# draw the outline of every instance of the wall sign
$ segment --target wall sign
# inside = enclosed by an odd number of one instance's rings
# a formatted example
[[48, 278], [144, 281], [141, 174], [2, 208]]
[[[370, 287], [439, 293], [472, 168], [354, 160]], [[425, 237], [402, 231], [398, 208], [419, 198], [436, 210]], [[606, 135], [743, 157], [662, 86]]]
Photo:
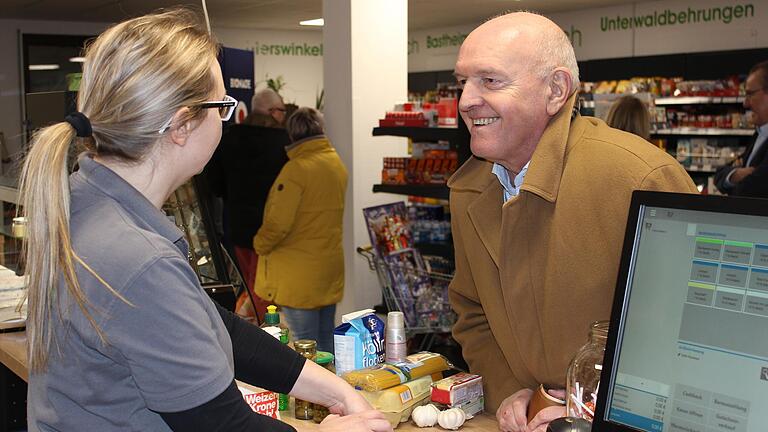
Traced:
[[[768, 4], [760, 0], [743, 1], [721, 0], [661, 0], [551, 14], [547, 15], [567, 33], [573, 45], [578, 60], [584, 60], [741, 49], [768, 47]], [[453, 69], [461, 42], [480, 23], [410, 32], [408, 45], [409, 61], [409, 72], [436, 71]]]

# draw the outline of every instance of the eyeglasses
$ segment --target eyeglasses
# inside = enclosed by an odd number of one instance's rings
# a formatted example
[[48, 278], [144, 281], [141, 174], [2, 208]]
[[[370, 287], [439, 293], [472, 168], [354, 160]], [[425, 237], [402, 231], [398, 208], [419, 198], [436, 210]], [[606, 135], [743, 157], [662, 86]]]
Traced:
[[[228, 121], [231, 117], [239, 101], [228, 95], [225, 95], [224, 100], [220, 101], [213, 101], [205, 102], [194, 106], [204, 109], [216, 108], [222, 121]], [[169, 129], [172, 123], [173, 117], [172, 117], [161, 127], [158, 133], [162, 134]]]
[[761, 88], [752, 90], [745, 89], [745, 96], [746, 98], [750, 98], [758, 93], [762, 91], [765, 91], [765, 88]]

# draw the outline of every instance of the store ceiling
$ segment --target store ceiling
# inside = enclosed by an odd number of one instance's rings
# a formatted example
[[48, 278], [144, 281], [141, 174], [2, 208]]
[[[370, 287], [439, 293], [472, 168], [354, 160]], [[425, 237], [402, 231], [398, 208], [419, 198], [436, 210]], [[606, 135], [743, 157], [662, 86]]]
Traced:
[[[488, 17], [507, 10], [527, 9], [547, 13], [632, 3], [632, 0], [409, 0], [409, 28], [413, 30], [479, 22]], [[159, 8], [182, 4], [200, 5], [200, 1], [170, 0], [0, 0], [0, 18], [70, 21], [114, 22]], [[322, 16], [322, 0], [207, 0], [209, 15], [214, 26], [260, 29], [317, 29], [299, 26], [297, 22]]]

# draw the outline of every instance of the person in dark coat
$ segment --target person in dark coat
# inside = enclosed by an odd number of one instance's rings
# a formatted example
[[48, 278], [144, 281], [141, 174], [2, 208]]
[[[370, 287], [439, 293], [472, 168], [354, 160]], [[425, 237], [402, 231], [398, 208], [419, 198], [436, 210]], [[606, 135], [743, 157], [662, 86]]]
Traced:
[[[254, 293], [254, 286], [258, 257], [253, 249], [253, 238], [261, 226], [268, 193], [278, 174], [288, 160], [284, 147], [291, 143], [283, 125], [285, 120], [285, 106], [281, 97], [271, 89], [257, 91], [252, 98], [252, 111], [242, 124], [231, 125], [223, 135], [220, 144], [206, 168], [206, 172], [213, 194], [224, 199], [224, 231], [226, 239], [233, 248], [238, 265], [253, 299], [255, 312], [261, 322], [269, 304]], [[240, 296], [237, 309], [241, 313], [245, 313], [242, 307], [245, 296]]]

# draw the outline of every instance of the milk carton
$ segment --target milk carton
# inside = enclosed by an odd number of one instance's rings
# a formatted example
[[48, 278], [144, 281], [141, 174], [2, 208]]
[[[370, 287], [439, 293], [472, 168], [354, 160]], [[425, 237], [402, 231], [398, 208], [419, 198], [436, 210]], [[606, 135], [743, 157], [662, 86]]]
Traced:
[[342, 316], [342, 324], [334, 329], [334, 350], [336, 371], [339, 376], [348, 371], [369, 367], [384, 362], [385, 356], [385, 326], [383, 321], [377, 317], [371, 308]]

